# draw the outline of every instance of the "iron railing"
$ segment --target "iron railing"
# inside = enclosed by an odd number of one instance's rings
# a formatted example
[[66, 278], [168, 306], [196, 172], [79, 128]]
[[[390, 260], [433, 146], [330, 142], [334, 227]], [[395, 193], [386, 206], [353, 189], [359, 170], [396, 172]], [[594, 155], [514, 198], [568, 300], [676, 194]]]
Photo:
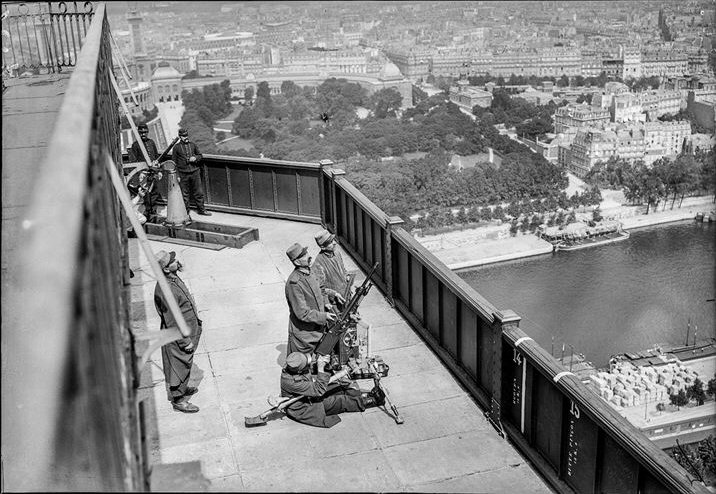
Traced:
[[[106, 171], [107, 154], [121, 164], [118, 106], [110, 80], [112, 57], [105, 6], [101, 3], [88, 30], [85, 43], [67, 87], [44, 162], [40, 166], [26, 223], [27, 233], [18, 265], [23, 312], [17, 334], [22, 336], [17, 351], [25, 353], [32, 365], [23, 371], [27, 385], [15, 399], [25, 407], [2, 419], [4, 425], [12, 424], [12, 430], [3, 432], [14, 455], [3, 455], [6, 486], [14, 490], [146, 490], [146, 457], [141, 443], [142, 421], [136, 397], [137, 375], [133, 337], [130, 331], [128, 247], [126, 237], [126, 221]], [[16, 483], [9, 484], [10, 475]]]
[[50, 73], [61, 72], [63, 68], [75, 66], [95, 10], [93, 2], [11, 2], [2, 2], [2, 57], [3, 77], [19, 75], [26, 71], [37, 73]]

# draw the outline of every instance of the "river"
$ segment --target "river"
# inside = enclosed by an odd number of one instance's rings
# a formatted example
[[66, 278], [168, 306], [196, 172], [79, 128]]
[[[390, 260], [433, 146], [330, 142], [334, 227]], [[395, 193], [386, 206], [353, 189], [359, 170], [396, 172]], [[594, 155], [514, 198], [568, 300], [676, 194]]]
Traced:
[[598, 367], [606, 365], [611, 354], [644, 350], [659, 344], [664, 348], [684, 345], [689, 317], [691, 321], [690, 343], [693, 343], [694, 329], [698, 327], [697, 341], [716, 336], [716, 303], [706, 300], [714, 298], [716, 270], [716, 225], [687, 221], [632, 230], [630, 239], [617, 243], [569, 252], [561, 252], [490, 265], [459, 272], [461, 277], [498, 308], [514, 310], [521, 318], [520, 327], [546, 350], [560, 357], [563, 342], [568, 356], [572, 344], [576, 353], [581, 353]]

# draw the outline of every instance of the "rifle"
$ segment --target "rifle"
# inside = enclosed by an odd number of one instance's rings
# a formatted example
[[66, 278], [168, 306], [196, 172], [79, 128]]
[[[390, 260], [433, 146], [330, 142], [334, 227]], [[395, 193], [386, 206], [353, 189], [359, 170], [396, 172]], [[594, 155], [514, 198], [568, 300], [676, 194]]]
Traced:
[[346, 304], [337, 319], [322, 337], [317, 345], [315, 353], [319, 355], [330, 355], [338, 342], [347, 329], [350, 316], [355, 314], [360, 304], [373, 285], [370, 280], [380, 263], [376, 262], [361, 285]]

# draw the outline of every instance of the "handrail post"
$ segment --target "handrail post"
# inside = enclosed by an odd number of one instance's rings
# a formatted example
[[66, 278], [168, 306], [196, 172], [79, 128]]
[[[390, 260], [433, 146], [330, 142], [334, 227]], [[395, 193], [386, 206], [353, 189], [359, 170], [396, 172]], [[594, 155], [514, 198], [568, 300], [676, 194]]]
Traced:
[[521, 319], [513, 310], [503, 310], [494, 312], [494, 321], [491, 327], [491, 337], [492, 359], [491, 399], [490, 408], [485, 414], [488, 419], [502, 437], [505, 436], [501, 421], [502, 385], [502, 334], [505, 330], [519, 327], [519, 322]]
[[392, 248], [392, 231], [396, 228], [404, 224], [404, 222], [402, 218], [398, 216], [391, 216], [386, 223], [385, 233], [384, 256], [384, 276], [386, 287], [386, 294], [391, 305], [394, 306], [394, 302], [393, 298], [394, 294], [393, 283], [393, 271]]
[[[333, 214], [332, 200], [329, 205], [330, 197], [326, 197], [324, 184], [326, 179], [328, 169], [333, 166], [334, 162], [328, 159], [319, 160], [320, 167], [319, 172], [320, 181], [319, 179], [319, 198], [321, 219], [325, 226], [333, 225], [335, 222], [335, 217]], [[332, 223], [326, 222], [326, 210], [331, 210], [331, 216], [330, 216]], [[335, 229], [335, 227], [329, 229]]]
[[334, 168], [330, 170], [331, 182], [330, 181], [331, 197], [331, 207], [333, 223], [331, 226], [333, 227], [333, 233], [337, 236], [341, 236], [342, 232], [339, 231], [339, 222], [338, 199], [336, 192], [336, 186], [335, 182], [337, 177], [344, 176], [346, 171]]

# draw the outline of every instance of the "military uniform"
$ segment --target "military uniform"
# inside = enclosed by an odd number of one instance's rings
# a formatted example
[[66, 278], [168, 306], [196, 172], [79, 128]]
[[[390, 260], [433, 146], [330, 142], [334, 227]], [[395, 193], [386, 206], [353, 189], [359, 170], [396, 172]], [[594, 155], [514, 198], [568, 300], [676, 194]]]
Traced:
[[[172, 152], [172, 159], [176, 165], [176, 170], [178, 174], [179, 183], [187, 213], [189, 212], [189, 204], [190, 200], [194, 201], [199, 214], [205, 214], [204, 193], [200, 175], [200, 170], [199, 163], [203, 157], [195, 143], [189, 141], [185, 142], [181, 140], [174, 145]], [[184, 129], [180, 129], [179, 136], [188, 135]], [[193, 162], [189, 161], [192, 156], [197, 160]]]
[[345, 295], [348, 276], [341, 254], [335, 251], [322, 250], [316, 257], [312, 269], [315, 269], [325, 288], [331, 289], [342, 295]]
[[330, 374], [321, 372], [314, 376], [307, 373], [303, 374], [293, 374], [284, 369], [281, 375], [281, 396], [287, 397], [304, 396], [304, 398], [286, 407], [286, 415], [298, 422], [317, 427], [329, 428], [341, 422], [338, 413], [364, 411], [366, 407], [360, 390], [343, 386], [337, 382], [329, 384]]
[[[148, 218], [156, 213], [155, 206], [163, 199], [158, 189], [158, 183], [155, 182], [148, 193], [146, 193], [143, 199], [145, 210], [145, 214]], [[151, 138], [143, 139], [143, 143], [150, 161], [156, 160], [160, 156], [155, 143]], [[144, 162], [144, 157], [138, 141], [135, 141], [130, 148], [130, 160], [138, 162]], [[133, 186], [139, 187], [141, 171], [132, 178]], [[146, 184], [140, 184], [144, 186]]]
[[[198, 345], [202, 330], [202, 323], [198, 316], [195, 302], [184, 282], [176, 275], [167, 275], [166, 279], [175, 298], [186, 322], [192, 333], [190, 336], [167, 344], [162, 347], [162, 359], [168, 400], [174, 402], [183, 397], [186, 393], [193, 361], [194, 353]], [[161, 329], [178, 326], [169, 308], [163, 293], [157, 283], [154, 296], [155, 307], [161, 318]], [[189, 342], [193, 343], [193, 349], [189, 351], [185, 350]]]
[[294, 352], [313, 353], [315, 347], [322, 336], [327, 323], [327, 314], [324, 307], [326, 303], [320, 283], [313, 273], [296, 268], [289, 277], [285, 286], [285, 294], [289, 307], [289, 318], [287, 354]]

